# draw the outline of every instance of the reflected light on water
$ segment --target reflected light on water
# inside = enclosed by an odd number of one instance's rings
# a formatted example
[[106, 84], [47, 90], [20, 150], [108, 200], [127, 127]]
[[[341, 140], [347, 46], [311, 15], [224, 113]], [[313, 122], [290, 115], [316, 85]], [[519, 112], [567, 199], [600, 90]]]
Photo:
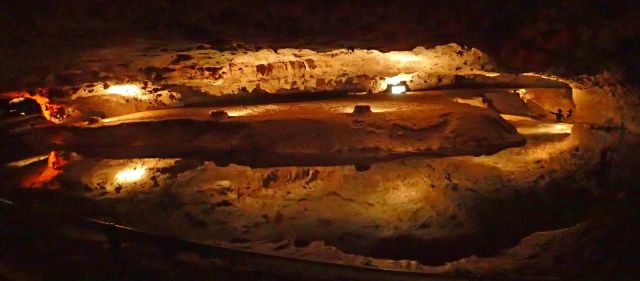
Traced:
[[62, 154], [64, 153], [57, 151], [51, 151], [47, 157], [47, 165], [37, 168], [34, 173], [27, 175], [21, 180], [21, 186], [25, 188], [36, 188], [47, 187], [50, 189], [55, 189], [59, 187], [59, 185], [53, 181], [56, 177], [62, 173], [63, 167], [67, 165], [70, 160]]
[[229, 109], [231, 110], [227, 110], [228, 115], [234, 117], [240, 116], [244, 116], [253, 115], [254, 112], [248, 109]]
[[533, 126], [526, 126], [518, 127], [517, 129], [520, 134], [528, 135], [541, 134], [570, 134], [573, 126], [573, 124], [559, 123], [540, 123]]
[[48, 158], [50, 154], [43, 154], [45, 155], [41, 155], [28, 158], [6, 164], [6, 167], [14, 168], [23, 167], [31, 164], [35, 162], [41, 161]]
[[132, 168], [127, 168], [122, 170], [115, 175], [115, 178], [117, 182], [125, 183], [130, 182], [138, 181], [139, 180], [144, 176], [146, 172], [146, 168], [140, 165], [137, 166]]

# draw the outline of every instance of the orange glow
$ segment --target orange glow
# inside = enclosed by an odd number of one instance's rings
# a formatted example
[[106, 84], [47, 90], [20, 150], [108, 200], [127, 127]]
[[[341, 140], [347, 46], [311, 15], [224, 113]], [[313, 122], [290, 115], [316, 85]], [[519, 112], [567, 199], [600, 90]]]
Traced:
[[12, 99], [21, 98], [31, 99], [35, 101], [39, 104], [42, 111], [44, 117], [48, 120], [55, 123], [60, 123], [64, 118], [66, 114], [66, 110], [64, 106], [52, 103], [51, 102], [48, 97], [48, 89], [37, 89], [35, 96], [25, 91], [21, 91], [5, 92], [0, 95], [3, 98], [8, 98]]
[[[47, 165], [38, 169], [35, 173], [26, 176], [22, 179], [21, 186], [24, 188], [41, 188], [46, 184], [51, 182], [55, 177], [62, 173], [62, 169], [69, 161], [63, 157], [61, 153], [56, 151], [51, 151], [48, 157]], [[49, 189], [57, 189], [59, 186], [56, 184], [49, 184]]]

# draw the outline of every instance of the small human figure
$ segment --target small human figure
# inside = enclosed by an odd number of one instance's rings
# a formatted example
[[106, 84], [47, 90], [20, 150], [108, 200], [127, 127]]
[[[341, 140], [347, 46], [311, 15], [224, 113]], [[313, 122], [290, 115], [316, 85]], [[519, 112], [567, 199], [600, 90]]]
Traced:
[[562, 109], [559, 108], [557, 111], [558, 112], [551, 112], [551, 114], [555, 115], [556, 119], [556, 122], [560, 122], [564, 121], [565, 118], [563, 113]]
[[570, 108], [567, 113], [567, 117], [566, 115], [565, 119], [569, 119], [572, 115], [573, 114], [573, 110]]
[[614, 161], [615, 157], [614, 151], [610, 148], [606, 148], [601, 151], [600, 156], [600, 160], [596, 164], [595, 168], [595, 172], [597, 177], [597, 187], [602, 190], [607, 188], [611, 177], [612, 165]]

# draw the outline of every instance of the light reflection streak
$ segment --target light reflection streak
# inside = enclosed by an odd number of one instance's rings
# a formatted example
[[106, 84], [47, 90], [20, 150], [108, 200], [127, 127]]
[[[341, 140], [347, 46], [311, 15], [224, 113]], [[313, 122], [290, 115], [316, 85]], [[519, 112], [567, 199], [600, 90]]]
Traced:
[[535, 124], [531, 126], [517, 126], [517, 130], [520, 134], [529, 135], [555, 134], [570, 134], [574, 124], [558, 123], [538, 123], [540, 124]]
[[31, 157], [24, 159], [16, 161], [6, 164], [6, 167], [15, 168], [23, 167], [31, 164], [37, 162], [41, 161], [48, 158], [50, 154], [46, 154], [42, 155]]

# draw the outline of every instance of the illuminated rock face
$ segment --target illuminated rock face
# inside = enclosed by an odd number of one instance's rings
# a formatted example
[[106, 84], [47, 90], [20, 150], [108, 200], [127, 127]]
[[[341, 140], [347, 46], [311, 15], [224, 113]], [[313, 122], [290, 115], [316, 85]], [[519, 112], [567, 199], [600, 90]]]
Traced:
[[[304, 49], [240, 49], [233, 51], [215, 50], [205, 45], [189, 43], [140, 41], [127, 45], [90, 50], [80, 54], [54, 77], [65, 77], [48, 81], [49, 85], [63, 92], [55, 100], [70, 107], [70, 121], [80, 121], [95, 117], [110, 117], [149, 110], [196, 104], [206, 104], [223, 95], [227, 98], [235, 94], [280, 94], [342, 92], [359, 92], [382, 93], [391, 85], [403, 82], [412, 90], [454, 87], [516, 88], [523, 87], [536, 87], [541, 89], [517, 96], [528, 104], [526, 112], [518, 111], [521, 115], [544, 119], [550, 118], [549, 113], [557, 108], [574, 109], [571, 90], [566, 83], [538, 76], [528, 76], [496, 73], [497, 67], [488, 56], [476, 49], [464, 48], [454, 43], [430, 48], [418, 47], [410, 51], [385, 52], [357, 49], [353, 50], [341, 49], [321, 52]], [[495, 107], [499, 112], [513, 114], [513, 110]]]
[[[30, 55], [6, 64], [0, 70], [0, 86], [9, 90], [20, 90], [30, 87], [66, 87], [64, 98], [74, 94], [80, 99], [101, 92], [94, 89], [98, 83], [153, 82], [149, 90], [162, 92], [161, 97], [143, 101], [122, 97], [109, 97], [110, 108], [102, 110], [94, 104], [104, 103], [101, 98], [93, 98], [89, 102], [75, 101], [83, 114], [99, 111], [108, 116], [199, 102], [200, 94], [215, 96], [250, 91], [276, 93], [343, 89], [383, 91], [378, 78], [401, 73], [414, 73], [410, 86], [422, 87], [450, 85], [456, 81], [456, 76], [475, 71], [547, 71], [576, 82], [580, 74], [601, 72], [605, 65], [610, 69], [627, 65], [637, 70], [638, 44], [633, 43], [639, 31], [637, 1], [625, 0], [600, 7], [591, 1], [555, 2], [533, 7], [526, 3], [491, 3], [476, 7], [444, 0], [419, 3], [412, 1], [396, 1], [391, 9], [388, 4], [376, 5], [369, 3], [273, 3], [269, 1], [242, 1], [213, 3], [200, 1], [167, 9], [168, 1], [143, 1], [135, 3], [73, 3], [63, 0], [62, 5], [39, 5], [21, 2], [5, 9], [22, 17], [8, 18], [9, 23], [2, 26], [7, 44], [0, 53], [9, 57], [25, 52]], [[594, 117], [597, 122], [611, 118], [621, 120], [618, 106], [597, 96], [596, 92], [621, 94], [618, 90], [594, 91], [593, 98], [613, 107], [596, 116], [585, 115], [589, 109], [577, 109], [576, 118]], [[446, 44], [455, 42], [478, 48], [481, 52]], [[623, 80], [636, 80], [632, 70]], [[496, 60], [503, 69], [490, 62], [487, 55]], [[586, 28], [575, 28], [575, 22]], [[177, 99], [167, 101], [172, 94]], [[606, 13], [593, 12], [604, 9]]]
[[443, 45], [432, 48], [417, 47], [410, 51], [396, 51], [386, 52], [358, 49], [353, 50], [341, 49], [326, 51], [315, 51], [307, 49], [239, 49], [232, 51], [217, 50], [206, 45], [181, 42], [135, 41], [131, 43], [77, 53], [71, 61], [64, 65], [43, 63], [43, 67], [51, 67], [53, 74], [38, 84], [56, 89], [55, 102], [69, 106], [69, 120], [79, 121], [92, 117], [109, 117], [148, 110], [195, 104], [205, 104], [222, 95], [243, 94], [339, 93], [360, 92], [380, 93], [386, 90], [390, 83], [406, 83], [409, 89], [423, 89], [453, 85], [457, 80], [457, 76], [491, 74], [495, 67], [488, 56], [476, 49], [462, 47], [456, 44]]
[[[376, 82], [387, 77], [403, 73], [409, 74], [407, 82], [412, 89], [424, 88], [452, 84], [455, 74], [482, 73], [495, 69], [488, 56], [476, 49], [467, 49], [455, 44], [444, 45], [429, 49], [418, 47], [410, 51], [381, 52], [374, 50], [357, 50], [338, 49], [326, 52], [318, 52], [306, 49], [280, 49], [275, 51], [271, 49], [227, 51], [218, 51], [192, 44], [178, 45], [179, 51], [148, 43], [142, 45], [124, 48], [113, 47], [105, 50], [95, 50], [79, 56], [76, 62], [79, 69], [85, 69], [90, 65], [96, 71], [115, 81], [134, 78], [149, 81], [157, 85], [169, 84], [187, 86], [211, 95], [217, 95], [250, 92], [268, 93], [309, 92], [335, 90], [378, 91]], [[74, 83], [78, 84], [96, 82], [78, 78]], [[78, 93], [79, 96], [91, 95], [91, 93]], [[122, 66], [118, 68], [111, 67], [117, 64]]]
[[573, 88], [576, 107], [584, 109], [576, 111], [576, 118], [584, 120], [589, 120], [594, 123], [604, 123], [623, 124], [628, 129], [634, 132], [640, 132], [640, 112], [639, 114], [640, 102], [639, 89], [623, 82], [622, 76], [607, 72], [591, 76], [585, 75], [573, 80], [565, 80]]
[[[56, 94], [51, 97], [52, 105], [62, 104], [67, 109], [64, 118], [55, 122], [77, 122], [97, 117], [103, 118], [163, 108], [197, 105], [210, 105], [235, 95], [239, 97], [264, 94], [310, 94], [359, 92], [384, 93], [391, 83], [405, 82], [410, 90], [446, 88], [487, 88], [486, 93], [479, 95], [485, 101], [496, 101], [492, 109], [502, 113], [552, 120], [551, 112], [561, 109], [574, 112], [572, 116], [575, 122], [603, 123], [612, 120], [618, 124], [623, 122], [633, 129], [639, 128], [639, 118], [634, 106], [640, 100], [631, 94], [635, 89], [623, 85], [621, 80], [610, 74], [569, 78], [532, 74], [515, 74], [503, 73], [486, 54], [476, 49], [462, 47], [456, 44], [441, 45], [431, 48], [417, 47], [410, 51], [381, 52], [376, 50], [353, 49], [337, 49], [326, 51], [317, 51], [306, 49], [257, 49], [247, 46], [233, 50], [217, 50], [210, 45], [182, 42], [150, 41], [134, 41], [130, 43], [76, 53], [69, 63], [56, 66], [43, 63], [43, 67], [51, 67], [53, 74], [36, 85], [50, 87]], [[515, 95], [489, 98], [494, 88], [510, 89]]]
[[[567, 124], [534, 124], [517, 130], [528, 137], [528, 146], [511, 148], [489, 156], [430, 159], [405, 158], [372, 165], [367, 171], [353, 169], [354, 159], [384, 158], [398, 154], [478, 155], [518, 144], [521, 139], [503, 119], [486, 109], [540, 119], [553, 119], [548, 111], [574, 109], [570, 123], [622, 123], [634, 132], [640, 132], [638, 89], [625, 85], [625, 78], [607, 73], [577, 76], [582, 73], [597, 73], [623, 60], [637, 70], [638, 46], [637, 4], [626, 6], [631, 0], [611, 1], [602, 6], [588, 4], [598, 1], [551, 1], [542, 6], [518, 1], [477, 5], [453, 1], [393, 1], [393, 7], [376, 7], [368, 1], [290, 1], [274, 4], [257, 0], [217, 1], [218, 7], [210, 1], [185, 1], [175, 10], [166, 8], [168, 1], [60, 1], [62, 5], [42, 5], [25, 1], [28, 8], [12, 10], [16, 16], [0, 28], [16, 30], [2, 36], [13, 48], [32, 47], [30, 38], [43, 38], [46, 51], [57, 52], [47, 39], [57, 36], [74, 44], [82, 38], [104, 37], [108, 47], [55, 58], [55, 67], [36, 60], [45, 74], [21, 77], [16, 83], [0, 81], [18, 91], [30, 87], [52, 87], [51, 100], [38, 100], [50, 120], [59, 102], [69, 109], [65, 125], [80, 119], [87, 128], [57, 127], [56, 141], [65, 140], [79, 146], [66, 148], [93, 152], [96, 158], [83, 158], [64, 167], [58, 153], [49, 153], [49, 162], [20, 184], [25, 187], [55, 187], [44, 182], [60, 180], [61, 186], [83, 186], [88, 196], [108, 205], [125, 224], [205, 242], [233, 238], [268, 240], [291, 238], [327, 242], [347, 252], [374, 255], [383, 252], [397, 253], [383, 257], [416, 259], [435, 263], [474, 255], [434, 271], [470, 275], [486, 272], [520, 276], [539, 270], [541, 258], [552, 270], [578, 260], [579, 276], [589, 276], [584, 270], [599, 270], [592, 257], [601, 255], [589, 245], [635, 245], [618, 241], [619, 229], [635, 229], [634, 221], [622, 223], [610, 236], [575, 230], [594, 227], [587, 222], [565, 229], [582, 219], [581, 202], [592, 205], [588, 192], [593, 169], [603, 148], [620, 146], [610, 135], [581, 125]], [[324, 112], [311, 117], [274, 110], [274, 105], [228, 112], [229, 117], [208, 113], [218, 108], [204, 110], [207, 119], [186, 121], [144, 119], [156, 124], [113, 124], [108, 122], [155, 109], [211, 102], [252, 92], [274, 95], [338, 91], [382, 93], [391, 77], [402, 77], [412, 89], [447, 87], [483, 87], [483, 94], [455, 98], [475, 109], [431, 115], [427, 111], [398, 112], [371, 105], [372, 112], [355, 117], [343, 112]], [[147, 157], [200, 156], [198, 149], [209, 151], [247, 150], [251, 155], [264, 150], [281, 154], [261, 159], [260, 165], [321, 165], [308, 167], [277, 167], [255, 168], [191, 159], [137, 159]], [[106, 22], [140, 24], [146, 29], [171, 36], [170, 43], [134, 41], [118, 32], [96, 32]], [[496, 257], [479, 253], [473, 248], [513, 237], [511, 247], [527, 233], [543, 230]], [[613, 179], [628, 177], [634, 183], [637, 167], [632, 161], [615, 166]], [[297, 48], [276, 50], [239, 44], [230, 49], [232, 37], [245, 42], [255, 35], [263, 36], [248, 44]], [[337, 162], [300, 162], [294, 155], [336, 156]], [[515, 67], [516, 72], [543, 71], [544, 75], [515, 75], [493, 63], [483, 51], [499, 61], [501, 67]], [[615, 250], [625, 265], [636, 254]], [[239, 127], [238, 132], [221, 132], [221, 122]], [[181, 37], [172, 31], [193, 28], [197, 34]], [[621, 159], [635, 157], [632, 150], [622, 149]], [[464, 48], [447, 42], [463, 42], [482, 50]], [[312, 41], [309, 51], [296, 41]], [[360, 265], [378, 266], [368, 257]], [[253, 165], [252, 159], [239, 158], [241, 164]], [[199, 43], [181, 43], [173, 38], [189, 39]], [[616, 264], [605, 253], [606, 267]], [[98, 149], [112, 145], [118, 148], [111, 152]], [[42, 144], [43, 135], [37, 134], [36, 141]], [[353, 41], [357, 48], [344, 49]], [[272, 245], [266, 252], [280, 251]], [[317, 257], [320, 250], [310, 247]], [[597, 209], [588, 214], [604, 213]]]

